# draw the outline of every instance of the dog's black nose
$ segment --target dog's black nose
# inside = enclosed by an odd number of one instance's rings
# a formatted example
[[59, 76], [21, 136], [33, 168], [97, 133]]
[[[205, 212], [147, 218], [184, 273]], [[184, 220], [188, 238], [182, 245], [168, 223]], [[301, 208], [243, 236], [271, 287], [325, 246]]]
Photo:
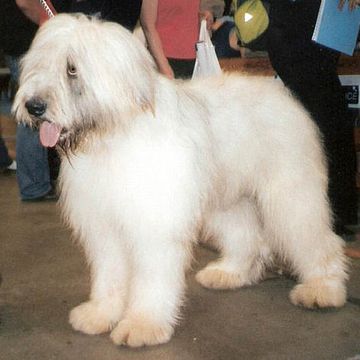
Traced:
[[30, 114], [38, 117], [44, 114], [46, 110], [47, 105], [45, 102], [38, 98], [32, 98], [25, 103], [25, 106], [27, 110], [29, 113]]

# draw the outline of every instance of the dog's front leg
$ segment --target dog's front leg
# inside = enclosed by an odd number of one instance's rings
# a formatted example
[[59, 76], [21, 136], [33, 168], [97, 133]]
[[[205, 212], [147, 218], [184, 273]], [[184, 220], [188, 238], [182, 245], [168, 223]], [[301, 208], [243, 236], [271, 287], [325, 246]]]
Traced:
[[122, 317], [126, 303], [128, 286], [128, 266], [126, 248], [120, 240], [118, 235], [113, 233], [107, 226], [98, 219], [87, 226], [86, 233], [82, 233], [82, 245], [84, 246], [87, 259], [91, 269], [91, 292], [89, 301], [83, 303], [73, 309], [70, 313], [70, 322], [74, 329], [89, 334], [98, 334], [110, 331], [118, 322]]
[[187, 247], [177, 239], [178, 235], [167, 234], [153, 229], [141, 241], [135, 241], [133, 259], [133, 272], [132, 276], [129, 302], [124, 318], [111, 333], [111, 337], [115, 344], [135, 347], [160, 344], [169, 341], [172, 336], [183, 296], [185, 279], [185, 268], [187, 261]]

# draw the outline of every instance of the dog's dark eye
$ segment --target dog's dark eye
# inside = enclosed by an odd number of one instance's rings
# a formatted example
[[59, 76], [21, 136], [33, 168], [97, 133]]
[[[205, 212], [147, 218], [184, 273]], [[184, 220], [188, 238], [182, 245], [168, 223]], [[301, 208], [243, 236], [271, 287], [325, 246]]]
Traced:
[[77, 70], [75, 66], [70, 64], [68, 64], [67, 68], [67, 72], [70, 77], [76, 77], [77, 75]]

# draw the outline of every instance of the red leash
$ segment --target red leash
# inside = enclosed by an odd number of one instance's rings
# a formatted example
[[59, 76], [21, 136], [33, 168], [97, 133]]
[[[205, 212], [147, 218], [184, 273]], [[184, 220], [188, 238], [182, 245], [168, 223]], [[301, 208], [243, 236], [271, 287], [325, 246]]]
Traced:
[[50, 0], [39, 0], [39, 2], [43, 10], [40, 15], [40, 21], [39, 25], [40, 25], [50, 18], [55, 16], [57, 13]]

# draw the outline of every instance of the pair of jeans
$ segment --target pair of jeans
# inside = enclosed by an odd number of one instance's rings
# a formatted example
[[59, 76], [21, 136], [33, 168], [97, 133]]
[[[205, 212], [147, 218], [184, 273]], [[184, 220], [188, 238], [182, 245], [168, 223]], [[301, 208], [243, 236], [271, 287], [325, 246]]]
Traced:
[[48, 152], [46, 148], [41, 145], [39, 138], [39, 132], [23, 124], [17, 125], [16, 142], [17, 177], [21, 200], [28, 200], [37, 198], [46, 195], [51, 189], [50, 173], [48, 159]]
[[[23, 124], [17, 125], [16, 140], [17, 178], [21, 200], [28, 200], [37, 198], [46, 195], [51, 189], [50, 173], [48, 159], [48, 151], [40, 143], [39, 132]], [[18, 83], [19, 71], [19, 58], [12, 56], [6, 56], [6, 61], [11, 73], [11, 79], [14, 83]]]

